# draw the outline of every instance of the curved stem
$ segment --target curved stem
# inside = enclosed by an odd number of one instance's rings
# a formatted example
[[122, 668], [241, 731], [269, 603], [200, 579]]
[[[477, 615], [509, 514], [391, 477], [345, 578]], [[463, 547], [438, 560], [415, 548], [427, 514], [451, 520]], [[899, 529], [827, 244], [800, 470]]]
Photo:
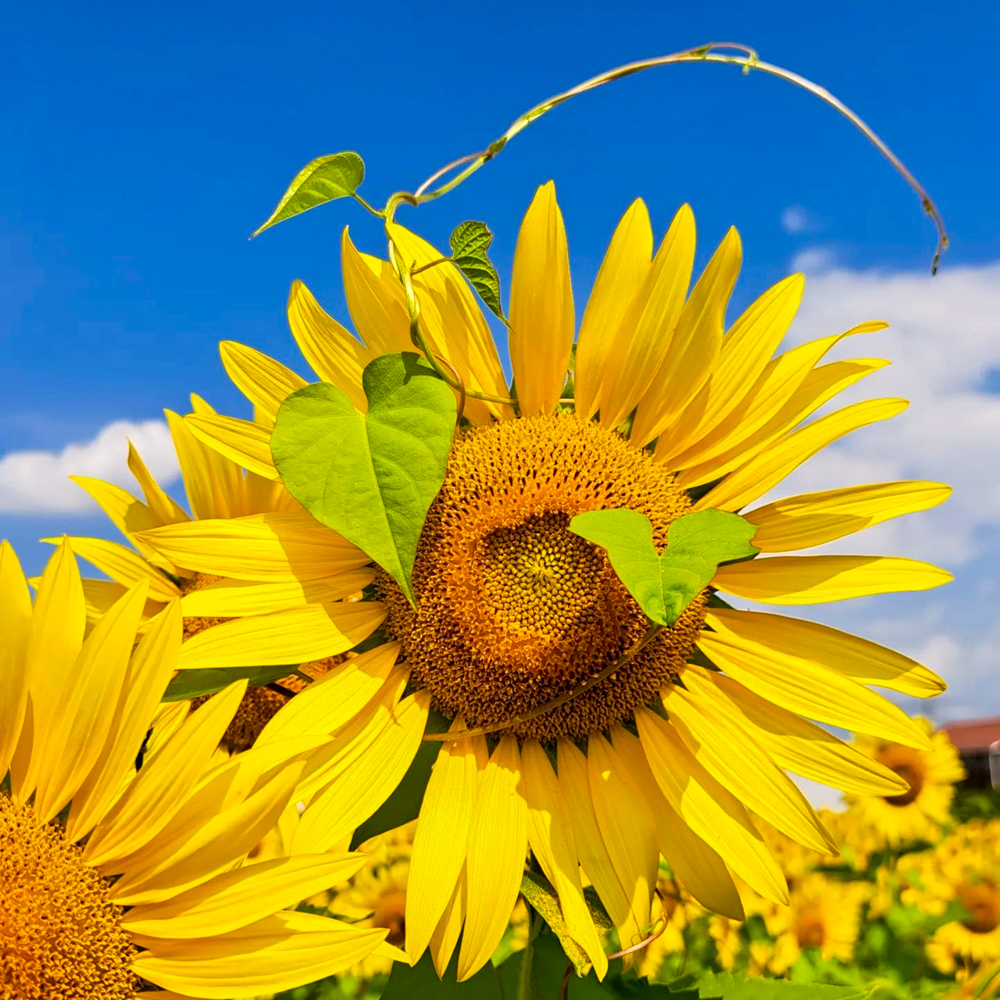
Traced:
[[[707, 62], [738, 66], [746, 73], [756, 70], [786, 81], [811, 93], [849, 120], [896, 170], [919, 197], [923, 209], [936, 226], [938, 237], [932, 263], [932, 273], [936, 272], [941, 253], [947, 248], [949, 240], [942, 216], [930, 195], [887, 144], [854, 112], [828, 91], [802, 76], [772, 64], [760, 61], [754, 49], [739, 43], [713, 42], [663, 56], [627, 64], [598, 75], [544, 101], [519, 116], [503, 134], [483, 151], [466, 155], [441, 168], [424, 181], [414, 193], [398, 192], [391, 197], [385, 211], [390, 218], [399, 204], [405, 202], [414, 206], [433, 200], [454, 189], [503, 150], [507, 143], [534, 121], [569, 99], [612, 82], [652, 68], [680, 63]], [[432, 186], [461, 166], [465, 169], [436, 187]]]

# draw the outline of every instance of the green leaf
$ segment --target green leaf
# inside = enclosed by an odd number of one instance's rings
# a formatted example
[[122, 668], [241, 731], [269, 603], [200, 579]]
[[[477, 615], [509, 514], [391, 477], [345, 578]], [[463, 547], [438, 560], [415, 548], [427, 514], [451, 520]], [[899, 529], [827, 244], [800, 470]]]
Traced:
[[500, 295], [500, 284], [498, 274], [487, 253], [494, 237], [485, 222], [467, 221], [460, 224], [451, 234], [450, 241], [453, 262], [464, 274], [489, 309], [500, 318], [504, 319]]
[[652, 526], [646, 515], [627, 509], [612, 509], [586, 512], [575, 516], [570, 523], [571, 531], [605, 548], [614, 570], [650, 620], [664, 626], [672, 625], [700, 591], [709, 584], [720, 564], [755, 555], [759, 550], [749, 543], [757, 528], [739, 515], [715, 510], [700, 511], [685, 515], [669, 524], [667, 549], [660, 556], [653, 545]]
[[369, 363], [363, 373], [363, 387], [368, 400], [368, 414], [359, 413], [344, 392], [324, 382], [306, 386], [289, 396], [279, 409], [271, 443], [274, 462], [288, 491], [317, 519], [359, 547], [395, 580], [411, 602], [416, 604], [410, 579], [421, 529], [430, 506], [443, 481], [456, 423], [456, 396], [423, 359], [414, 353], [387, 354]]
[[269, 218], [252, 234], [251, 239], [272, 226], [287, 219], [324, 203], [354, 194], [363, 181], [365, 168], [362, 158], [356, 152], [346, 151], [313, 159], [295, 177]]
[[429, 953], [425, 953], [417, 965], [410, 967], [400, 962], [394, 963], [388, 983], [382, 996], [382, 1000], [504, 1000], [504, 993], [497, 970], [489, 964], [469, 980], [462, 983], [456, 982], [457, 952], [443, 979], [439, 979]]
[[172, 679], [167, 688], [162, 701], [171, 702], [186, 700], [214, 693], [239, 680], [246, 678], [250, 687], [263, 686], [290, 674], [296, 669], [296, 665], [272, 666], [259, 667], [187, 669], [182, 670]]
[[871, 989], [854, 986], [831, 986], [812, 983], [796, 983], [784, 980], [755, 977], [749, 978], [743, 975], [731, 973], [705, 973], [698, 982], [702, 997], [718, 996], [728, 1000], [864, 1000], [871, 995]]

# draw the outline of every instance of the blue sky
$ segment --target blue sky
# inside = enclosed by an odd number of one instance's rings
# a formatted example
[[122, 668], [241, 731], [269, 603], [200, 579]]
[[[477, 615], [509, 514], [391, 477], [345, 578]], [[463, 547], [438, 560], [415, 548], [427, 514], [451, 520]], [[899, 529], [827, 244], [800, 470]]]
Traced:
[[[885, 538], [889, 545], [912, 543], [960, 574], [948, 591], [853, 609], [834, 607], [826, 618], [927, 654], [962, 689], [991, 670], [999, 545], [996, 520], [979, 512], [998, 489], [975, 450], [996, 441], [1000, 328], [1000, 239], [995, 182], [996, 63], [975, 42], [998, 35], [1000, 12], [995, 4], [864, 3], [514, 2], [504, 4], [176, 3], [161, 9], [121, 3], [17, 5], [6, 14], [2, 90], [17, 95], [0, 118], [0, 471], [5, 456], [90, 443], [117, 421], [157, 421], [164, 407], [183, 410], [193, 390], [232, 413], [243, 407], [217, 361], [217, 340], [235, 338], [296, 364], [283, 313], [288, 284], [299, 277], [345, 322], [336, 246], [344, 223], [364, 248], [379, 248], [379, 227], [352, 204], [328, 206], [247, 242], [297, 170], [312, 157], [342, 149], [358, 149], [369, 166], [363, 193], [378, 203], [394, 188], [413, 187], [443, 162], [481, 147], [536, 101], [617, 64], [714, 40], [737, 40], [827, 86], [879, 130], [938, 200], [954, 242], [934, 283], [926, 275], [934, 235], [913, 194], [848, 124], [806, 94], [766, 77], [706, 64], [657, 70], [580, 98], [531, 127], [457, 193], [399, 218], [438, 242], [465, 218], [484, 218], [497, 234], [495, 258], [505, 277], [520, 216], [538, 183], [556, 179], [581, 300], [616, 219], [635, 195], [645, 196], [660, 231], [683, 200], [696, 210], [703, 261], [731, 223], [743, 234], [746, 262], [734, 305], [740, 306], [797, 265], [811, 274], [802, 331], [821, 333], [868, 318], [868, 305], [903, 319], [894, 349], [912, 354], [901, 370], [900, 393], [926, 391], [925, 416], [891, 439], [892, 451], [847, 445], [828, 468], [833, 472], [896, 475], [954, 479], [964, 493], [956, 512]], [[39, 570], [46, 550], [35, 539], [53, 533], [105, 533], [104, 521], [79, 509], [53, 510], [42, 495], [36, 504], [0, 504], [0, 533], [14, 541], [29, 571]], [[953, 696], [953, 712], [1000, 711], [1000, 691], [985, 700]]]

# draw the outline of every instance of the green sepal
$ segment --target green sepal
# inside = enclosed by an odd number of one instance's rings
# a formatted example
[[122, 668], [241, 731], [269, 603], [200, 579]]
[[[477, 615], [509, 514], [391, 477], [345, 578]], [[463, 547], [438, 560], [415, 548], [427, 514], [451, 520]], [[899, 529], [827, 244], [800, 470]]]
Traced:
[[175, 702], [212, 694], [239, 680], [247, 679], [249, 687], [263, 686], [292, 673], [296, 670], [296, 665], [273, 665], [269, 666], [238, 668], [213, 668], [181, 669], [170, 682], [162, 699], [163, 702]]
[[319, 521], [339, 533], [362, 550], [394, 579], [414, 606], [411, 576], [419, 537], [430, 505], [442, 485], [456, 421], [456, 400], [453, 392], [417, 353], [397, 353], [378, 357], [365, 367], [361, 381], [369, 404], [367, 414], [359, 413], [345, 393], [329, 383], [314, 383], [291, 394], [279, 408], [271, 443], [273, 459], [286, 489]]
[[578, 976], [584, 976], [591, 963], [588, 956], [570, 934], [561, 910], [557, 894], [552, 886], [542, 874], [525, 869], [522, 877], [521, 892], [527, 902], [543, 919], [558, 940], [566, 957], [572, 964]]
[[265, 222], [251, 235], [251, 239], [270, 227], [291, 217], [328, 202], [353, 195], [361, 184], [365, 174], [365, 165], [360, 155], [352, 151], [346, 151], [313, 159], [297, 174], [274, 210]]
[[604, 548], [616, 573], [650, 620], [662, 626], [672, 626], [692, 601], [710, 583], [720, 564], [756, 555], [759, 550], [750, 544], [757, 527], [738, 515], [716, 510], [699, 511], [682, 516], [669, 525], [667, 548], [659, 555], [653, 543], [652, 524], [645, 515], [631, 509], [612, 509], [585, 512], [574, 517], [569, 526], [571, 531]]

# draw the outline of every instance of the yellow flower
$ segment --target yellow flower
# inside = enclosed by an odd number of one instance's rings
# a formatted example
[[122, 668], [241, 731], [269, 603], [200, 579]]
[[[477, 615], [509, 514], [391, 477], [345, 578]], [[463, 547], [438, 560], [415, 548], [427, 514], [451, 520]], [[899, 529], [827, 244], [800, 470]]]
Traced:
[[[350, 876], [364, 861], [363, 854], [287, 855], [245, 866], [244, 859], [286, 807], [317, 740], [311, 737], [280, 740], [218, 763], [212, 754], [241, 699], [246, 682], [231, 685], [193, 713], [156, 748], [142, 747], [158, 702], [176, 666], [181, 646], [181, 614], [176, 600], [154, 619], [132, 652], [149, 585], [142, 580], [111, 604], [85, 639], [86, 609], [81, 579], [69, 544], [60, 544], [40, 580], [34, 605], [12, 547], [0, 543], [0, 780], [0, 852], [0, 939], [3, 943], [0, 995], [21, 1000], [121, 1000], [139, 997], [216, 998], [228, 1000], [296, 986], [342, 970], [383, 946], [384, 931], [355, 928], [332, 919], [287, 910], [321, 886]], [[157, 986], [171, 993], [146, 993]]]
[[850, 811], [857, 824], [857, 834], [871, 850], [886, 846], [894, 847], [913, 841], [936, 841], [949, 819], [955, 784], [966, 776], [957, 751], [944, 731], [935, 731], [926, 719], [914, 719], [929, 737], [930, 747], [924, 750], [866, 736], [858, 736], [855, 741], [856, 747], [903, 778], [909, 786], [903, 793], [886, 795], [849, 795]]
[[[343, 601], [372, 582], [374, 574], [354, 548], [328, 532], [321, 548], [307, 555], [294, 542], [299, 525], [313, 521], [280, 484], [247, 472], [198, 441], [179, 416], [166, 412], [186, 489], [190, 515], [162, 490], [131, 443], [127, 462], [142, 492], [143, 502], [115, 484], [84, 477], [73, 477], [102, 508], [132, 546], [98, 538], [71, 537], [72, 549], [112, 579], [84, 579], [88, 619], [95, 622], [127, 589], [140, 581], [148, 582], [147, 617], [158, 613], [169, 601], [180, 598], [185, 640], [179, 664], [183, 668], [295, 665], [308, 676], [318, 677], [340, 662], [344, 653], [376, 629], [382, 617], [371, 605]], [[194, 531], [221, 532], [247, 524], [265, 526], [278, 523], [282, 526], [285, 549], [276, 555], [278, 562], [241, 557], [238, 539], [226, 544], [228, 573], [203, 573], [152, 549], [136, 537], [139, 532], [165, 525], [184, 525]], [[279, 679], [273, 687], [251, 687], [222, 742], [228, 750], [246, 750], [291, 693], [302, 689], [304, 682], [295, 675]], [[309, 559], [322, 560], [323, 580], [310, 580]], [[196, 413], [211, 415], [215, 412], [198, 397], [193, 398]]]
[[793, 888], [789, 908], [777, 908], [765, 920], [768, 931], [775, 939], [774, 953], [769, 962], [769, 969], [778, 975], [787, 972], [805, 948], [818, 948], [823, 959], [838, 959], [843, 962], [850, 962], [859, 933], [861, 907], [870, 890], [866, 883], [841, 883], [814, 873]]
[[[775, 355], [800, 301], [803, 279], [793, 275], [767, 291], [725, 331], [724, 313], [741, 261], [740, 237], [731, 229], [690, 292], [695, 226], [690, 208], [681, 208], [654, 257], [649, 216], [641, 200], [631, 205], [614, 234], [577, 331], [572, 405], [561, 402], [576, 325], [565, 231], [552, 184], [539, 188], [519, 231], [511, 283], [509, 347], [518, 400], [511, 402], [490, 329], [461, 274], [436, 249], [395, 223], [387, 227], [400, 259], [423, 269], [413, 275], [425, 337], [468, 387], [501, 400], [469, 399], [444, 481], [423, 529], [413, 574], [416, 611], [384, 573], [371, 606], [387, 617], [384, 674], [400, 656], [401, 685], [413, 691], [406, 727], [356, 721], [359, 749], [376, 781], [357, 784], [358, 808], [370, 814], [403, 773], [432, 702], [457, 735], [469, 725], [495, 731], [444, 742], [422, 803], [409, 876], [405, 946], [414, 961], [429, 947], [439, 971], [446, 967], [460, 937], [458, 975], [464, 981], [489, 960], [516, 901], [527, 846], [555, 888], [569, 927], [601, 977], [607, 962], [582, 894], [580, 867], [599, 895], [627, 948], [646, 938], [661, 853], [693, 897], [708, 908], [740, 918], [743, 911], [731, 872], [771, 901], [787, 900], [784, 878], [752, 820], [756, 814], [811, 850], [829, 854], [835, 845], [786, 770], [860, 794], [891, 795], [907, 790], [899, 776], [805, 718], [925, 749], [928, 737], [870, 685], [925, 697], [942, 691], [942, 681], [915, 661], [870, 642], [802, 619], [733, 609], [713, 597], [716, 592], [777, 605], [802, 605], [940, 585], [950, 575], [923, 562], [874, 556], [785, 555], [942, 502], [949, 488], [925, 481], [862, 485], [752, 505], [817, 451], [851, 431], [898, 414], [906, 401], [883, 399], [852, 404], [799, 426], [837, 393], [887, 363], [869, 358], [821, 363], [842, 339], [882, 328], [874, 322]], [[554, 709], [544, 708], [614, 663], [645, 634], [648, 622], [598, 549], [566, 529], [580, 511], [632, 507], [649, 517], [660, 550], [674, 519], [699, 509], [748, 510], [763, 557], [720, 567], [711, 584], [678, 620], [612, 676]], [[323, 311], [302, 284], [293, 285], [288, 307], [291, 330], [317, 377], [332, 382], [364, 409], [360, 371], [380, 353], [411, 350], [405, 294], [389, 263], [358, 252], [344, 233], [343, 280], [358, 339]], [[276, 478], [268, 443], [278, 405], [304, 380], [254, 349], [226, 342], [221, 349], [229, 375], [254, 405], [255, 422], [201, 413], [185, 418], [193, 433], [259, 476]], [[230, 546], [259, 566], [287, 548], [317, 554], [337, 536], [320, 526], [227, 522], [214, 531], [179, 522], [139, 533], [139, 539], [164, 556], [201, 572], [231, 576]], [[327, 814], [307, 802], [299, 834], [310, 849], [325, 849], [331, 835]], [[324, 556], [317, 555], [300, 579], [321, 580]], [[356, 711], [397, 712], [385, 696]], [[332, 781], [355, 781], [345, 766]]]

